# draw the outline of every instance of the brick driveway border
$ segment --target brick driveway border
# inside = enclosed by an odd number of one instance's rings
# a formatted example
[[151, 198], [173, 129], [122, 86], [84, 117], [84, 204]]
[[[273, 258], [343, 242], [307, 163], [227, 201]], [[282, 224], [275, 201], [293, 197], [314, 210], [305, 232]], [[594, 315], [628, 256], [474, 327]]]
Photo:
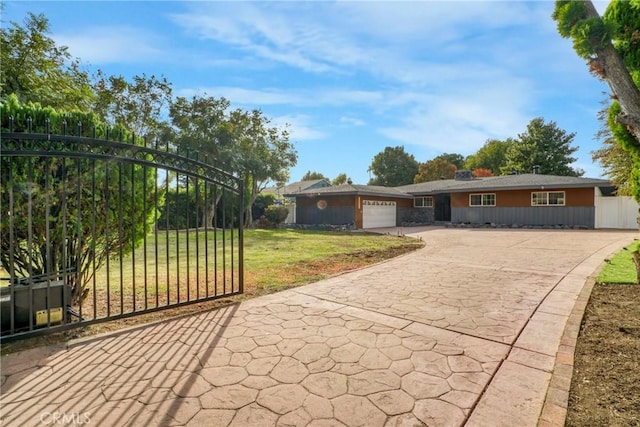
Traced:
[[617, 231], [444, 229], [433, 228], [378, 231], [410, 234], [425, 241], [423, 249], [376, 265], [319, 282], [201, 314], [160, 322], [57, 346], [39, 348], [1, 357], [0, 421], [3, 426], [53, 425], [60, 422], [106, 426], [162, 425], [189, 426], [409, 426], [564, 425], [577, 331], [594, 280], [588, 280], [605, 258], [636, 238], [638, 233]]

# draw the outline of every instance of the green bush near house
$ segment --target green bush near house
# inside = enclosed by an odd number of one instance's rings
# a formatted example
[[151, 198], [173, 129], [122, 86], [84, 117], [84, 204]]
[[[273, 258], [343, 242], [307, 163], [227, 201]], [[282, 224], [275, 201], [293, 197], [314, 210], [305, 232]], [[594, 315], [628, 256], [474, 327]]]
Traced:
[[277, 226], [285, 221], [289, 213], [288, 208], [284, 206], [280, 205], [269, 205], [264, 210], [264, 214], [260, 218], [255, 224], [257, 228], [272, 228]]
[[272, 224], [276, 225], [281, 223], [285, 221], [289, 213], [288, 209], [284, 206], [270, 205], [265, 210], [265, 216]]

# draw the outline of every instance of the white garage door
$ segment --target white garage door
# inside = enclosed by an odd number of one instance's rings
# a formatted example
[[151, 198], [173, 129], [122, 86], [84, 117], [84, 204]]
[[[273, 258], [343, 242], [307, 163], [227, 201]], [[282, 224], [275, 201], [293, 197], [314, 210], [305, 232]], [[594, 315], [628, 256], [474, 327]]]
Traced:
[[391, 227], [396, 226], [396, 201], [385, 201], [363, 200], [363, 228], [368, 228]]

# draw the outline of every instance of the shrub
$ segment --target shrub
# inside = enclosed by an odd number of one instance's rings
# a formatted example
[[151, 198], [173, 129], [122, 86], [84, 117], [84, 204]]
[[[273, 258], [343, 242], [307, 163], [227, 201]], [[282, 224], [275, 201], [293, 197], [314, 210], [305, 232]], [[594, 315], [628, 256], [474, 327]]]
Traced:
[[259, 194], [256, 198], [252, 206], [252, 218], [261, 218], [265, 213], [266, 208], [274, 204], [276, 199], [275, 195], [267, 193], [269, 194]]
[[272, 224], [276, 225], [280, 224], [285, 221], [289, 213], [288, 208], [284, 206], [278, 205], [270, 205], [265, 210], [265, 216]]
[[[156, 192], [150, 190], [157, 185], [153, 170], [123, 159], [118, 161], [101, 162], [90, 158], [74, 156], [74, 144], [52, 140], [42, 144], [51, 152], [58, 152], [57, 156], [0, 156], [0, 204], [5, 210], [0, 217], [0, 265], [15, 278], [44, 275], [51, 278], [60, 277], [67, 272], [76, 272], [65, 278], [72, 289], [74, 303], [87, 296], [94, 272], [104, 264], [111, 255], [128, 253], [138, 246], [152, 229], [157, 212], [155, 208]], [[65, 132], [64, 123], [70, 124], [68, 131], [86, 136], [95, 134], [96, 138], [107, 138], [106, 126], [91, 113], [57, 111], [51, 108], [43, 108], [38, 104], [20, 104], [14, 96], [0, 104], [3, 131], [10, 129], [9, 117], [15, 118], [12, 125], [14, 132]], [[3, 142], [3, 148], [30, 150], [40, 150], [37, 140], [24, 140], [20, 143], [9, 139]], [[117, 136], [142, 146], [143, 140], [135, 137], [118, 128]], [[158, 195], [161, 201], [164, 196], [161, 190]], [[45, 124], [46, 119], [50, 124], [48, 130]], [[10, 207], [10, 214], [5, 214]]]
[[285, 206], [277, 205], [271, 205], [266, 208], [263, 216], [262, 216], [255, 222], [255, 226], [259, 228], [272, 228], [285, 221], [288, 215], [288, 210]]

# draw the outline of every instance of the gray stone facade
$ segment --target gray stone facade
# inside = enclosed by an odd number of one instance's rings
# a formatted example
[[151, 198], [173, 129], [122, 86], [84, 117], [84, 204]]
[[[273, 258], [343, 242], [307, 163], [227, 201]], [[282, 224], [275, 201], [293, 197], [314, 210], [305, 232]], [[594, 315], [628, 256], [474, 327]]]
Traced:
[[403, 226], [420, 225], [429, 225], [434, 223], [434, 208], [398, 208], [398, 212], [397, 225]]

